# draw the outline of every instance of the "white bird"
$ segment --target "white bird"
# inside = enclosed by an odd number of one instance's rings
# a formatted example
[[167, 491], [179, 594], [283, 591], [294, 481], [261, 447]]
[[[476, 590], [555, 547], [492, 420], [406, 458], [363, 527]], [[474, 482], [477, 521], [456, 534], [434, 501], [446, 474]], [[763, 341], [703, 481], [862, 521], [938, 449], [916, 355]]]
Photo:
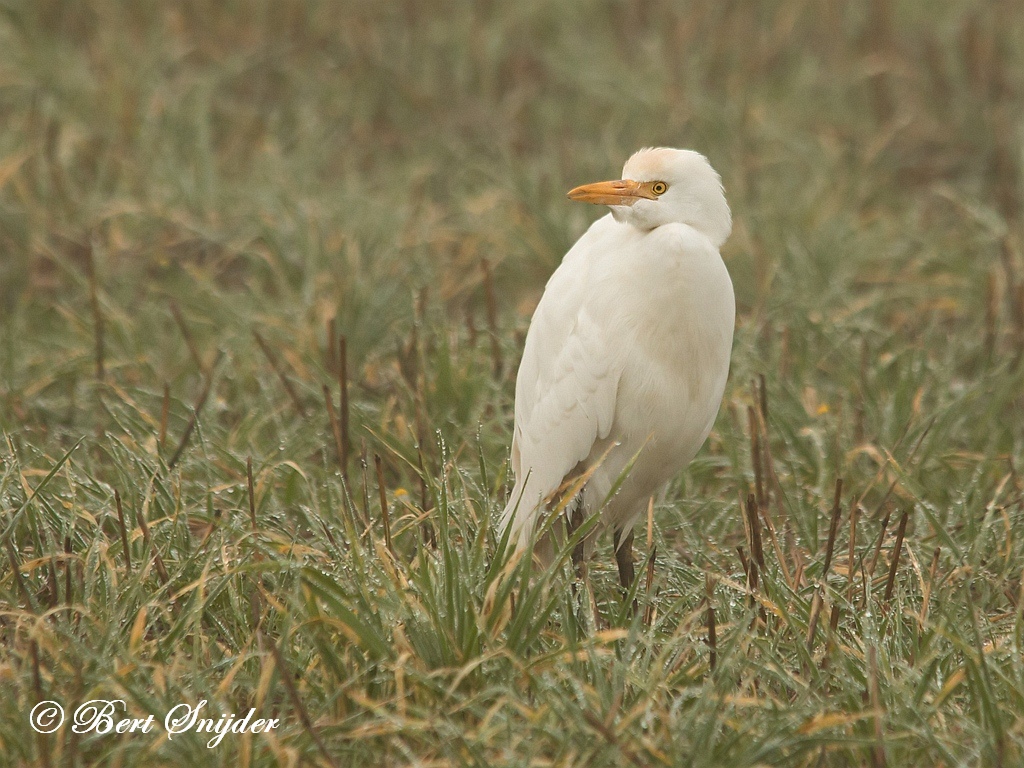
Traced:
[[[627, 589], [633, 580], [632, 528], [654, 494], [691, 461], [708, 436], [718, 412], [727, 379], [734, 328], [735, 304], [732, 282], [718, 250], [731, 233], [731, 215], [718, 174], [703, 155], [689, 150], [655, 148], [639, 150], [624, 164], [622, 179], [579, 186], [568, 193], [569, 199], [610, 206], [611, 213], [597, 220], [568, 252], [548, 282], [531, 321], [516, 383], [511, 465], [517, 480], [500, 522], [518, 551], [527, 549], [536, 526], [566, 482], [592, 472], [576, 499], [565, 508], [571, 530], [590, 515], [601, 513], [600, 525], [612, 528], [621, 584]], [[551, 542], [543, 540], [534, 551], [543, 562], [551, 559]], [[613, 496], [608, 496], [634, 456], [636, 461]], [[575, 557], [590, 556], [593, 533]]]

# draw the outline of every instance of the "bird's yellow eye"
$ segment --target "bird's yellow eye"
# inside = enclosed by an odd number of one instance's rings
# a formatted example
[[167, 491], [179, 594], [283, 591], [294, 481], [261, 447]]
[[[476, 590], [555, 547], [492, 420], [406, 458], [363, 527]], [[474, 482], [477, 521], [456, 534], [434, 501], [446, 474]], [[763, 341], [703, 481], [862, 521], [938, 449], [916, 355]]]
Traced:
[[660, 196], [667, 191], [667, 185], [663, 182], [658, 181], [654, 183], [651, 188], [653, 194]]

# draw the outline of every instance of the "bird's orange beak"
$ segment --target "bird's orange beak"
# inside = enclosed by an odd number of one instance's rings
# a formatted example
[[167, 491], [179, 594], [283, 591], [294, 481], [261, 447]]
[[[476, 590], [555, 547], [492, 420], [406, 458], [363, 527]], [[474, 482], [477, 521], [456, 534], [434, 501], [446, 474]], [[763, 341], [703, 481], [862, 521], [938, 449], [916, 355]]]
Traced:
[[651, 184], [630, 180], [615, 180], [593, 183], [577, 187], [567, 193], [568, 198], [572, 200], [601, 205], [632, 205], [640, 199], [654, 199], [658, 198], [650, 189]]

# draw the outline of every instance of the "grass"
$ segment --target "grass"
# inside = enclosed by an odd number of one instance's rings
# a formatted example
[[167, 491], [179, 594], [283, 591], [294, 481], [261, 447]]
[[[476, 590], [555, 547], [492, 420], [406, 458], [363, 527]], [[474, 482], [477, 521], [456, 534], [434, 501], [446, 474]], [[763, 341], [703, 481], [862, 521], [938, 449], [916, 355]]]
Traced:
[[[360, 765], [1015, 766], [1024, 761], [1024, 272], [1022, 214], [1024, 15], [1011, 3], [953, 2], [725, 3], [264, 2], [145, 4], [43, 0], [0, 8], [0, 462], [0, 761], [13, 765]], [[604, 539], [590, 573], [599, 626], [574, 602], [568, 565], [540, 575], [506, 559], [492, 523], [507, 491], [514, 372], [532, 306], [561, 256], [597, 213], [565, 201], [571, 185], [613, 176], [632, 150], [652, 143], [699, 148], [722, 173], [737, 225], [724, 251], [740, 305], [730, 387], [710, 442], [655, 508], [653, 532], [637, 529], [639, 615], [618, 594], [609, 543]], [[207, 699], [209, 711], [282, 718], [274, 733], [228, 737], [211, 750], [202, 735], [34, 733], [26, 715], [43, 698], [73, 706], [94, 698], [123, 699], [134, 718]]]

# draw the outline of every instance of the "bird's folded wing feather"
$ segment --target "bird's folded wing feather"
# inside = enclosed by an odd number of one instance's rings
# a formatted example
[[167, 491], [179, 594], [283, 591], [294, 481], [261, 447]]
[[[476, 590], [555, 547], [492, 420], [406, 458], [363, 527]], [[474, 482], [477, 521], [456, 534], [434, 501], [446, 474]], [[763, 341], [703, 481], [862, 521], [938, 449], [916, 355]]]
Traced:
[[512, 464], [517, 483], [503, 518], [503, 527], [514, 521], [514, 529], [527, 532], [537, 513], [537, 503], [555, 491], [569, 472], [590, 454], [595, 442], [608, 436], [614, 417], [617, 386], [622, 369], [622, 350], [608, 347], [605, 325], [608, 313], [602, 313], [587, 278], [591, 266], [581, 254], [570, 251], [547, 285], [528, 332], [523, 358], [517, 379]]

